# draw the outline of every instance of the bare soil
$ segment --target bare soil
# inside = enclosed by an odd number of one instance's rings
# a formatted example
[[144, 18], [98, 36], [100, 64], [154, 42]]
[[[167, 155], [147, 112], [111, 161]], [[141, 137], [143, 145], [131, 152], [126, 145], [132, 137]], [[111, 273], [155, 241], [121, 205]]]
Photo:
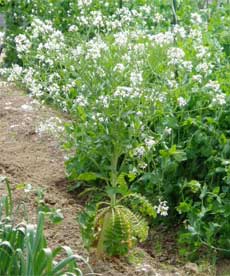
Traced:
[[[41, 136], [35, 131], [42, 121], [43, 122], [52, 117], [58, 117], [65, 120], [64, 115], [52, 109], [38, 104], [34, 104], [32, 99], [26, 94], [15, 87], [4, 82], [0, 82], [0, 175], [6, 175], [12, 182], [13, 193], [16, 202], [24, 201], [28, 208], [30, 221], [36, 223], [36, 202], [34, 193], [29, 193], [25, 194], [24, 191], [16, 189], [16, 184], [21, 183], [31, 184], [34, 190], [42, 188], [45, 192], [45, 201], [49, 206], [60, 209], [64, 215], [63, 223], [55, 225], [48, 222], [45, 233], [50, 246], [54, 247], [58, 245], [68, 245], [73, 249], [75, 253], [85, 257], [89, 257], [89, 261], [96, 273], [105, 276], [113, 276], [158, 275], [162, 276], [171, 275], [215, 275], [209, 270], [203, 273], [198, 273], [194, 267], [186, 268], [183, 264], [178, 265], [176, 261], [171, 264], [154, 256], [150, 256], [144, 249], [139, 248], [136, 253], [137, 257], [130, 263], [127, 258], [121, 259], [116, 258], [105, 260], [98, 260], [93, 253], [89, 254], [84, 248], [81, 238], [78, 224], [76, 220], [77, 214], [81, 211], [83, 207], [77, 197], [67, 192], [67, 187], [68, 183], [65, 178], [64, 161], [64, 153], [55, 137], [47, 134]], [[26, 109], [25, 106], [32, 106], [32, 109]], [[4, 191], [0, 190], [0, 194]]]

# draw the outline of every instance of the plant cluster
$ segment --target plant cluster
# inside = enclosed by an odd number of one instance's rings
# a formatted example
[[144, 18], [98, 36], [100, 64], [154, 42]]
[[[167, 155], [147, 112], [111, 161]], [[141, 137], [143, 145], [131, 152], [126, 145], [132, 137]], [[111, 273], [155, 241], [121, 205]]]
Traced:
[[[6, 185], [7, 191], [6, 195], [1, 196], [0, 201], [0, 274], [9, 276], [14, 275], [18, 275], [22, 276], [27, 275], [51, 275], [55, 276], [62, 275], [84, 275], [77, 266], [76, 261], [80, 261], [87, 262], [81, 257], [74, 254], [69, 246], [60, 246], [55, 249], [52, 249], [47, 246], [47, 242], [44, 233], [45, 212], [39, 212], [37, 225], [24, 222], [15, 225], [14, 220], [15, 211], [13, 199], [9, 181], [6, 177], [0, 176], [0, 185]], [[60, 259], [60, 254], [64, 253], [68, 256]]]
[[[230, 172], [230, 135], [228, 127], [230, 120], [229, 107], [230, 103], [229, 92], [230, 77], [229, 54], [229, 45], [230, 10], [227, 1], [215, 1], [207, 6], [207, 1], [151, 1], [145, 0], [127, 1], [100, 1], [96, 0], [62, 1], [36, 1], [29, 4], [25, 1], [8, 1], [8, 12], [13, 14], [8, 25], [6, 44], [15, 50], [15, 58], [10, 51], [7, 57], [14, 61], [10, 69], [1, 69], [2, 74], [8, 74], [8, 81], [21, 81], [32, 95], [55, 105], [71, 115], [72, 121], [66, 125], [67, 141], [65, 145], [67, 152], [66, 168], [68, 176], [76, 183], [75, 188], [95, 188], [103, 193], [95, 207], [90, 206], [80, 219], [84, 235], [87, 239], [93, 228], [94, 240], [88, 241], [89, 246], [95, 244], [99, 250], [114, 255], [126, 254], [136, 238], [142, 240], [146, 237], [146, 221], [142, 221], [142, 216], [146, 214], [151, 225], [163, 219], [165, 223], [179, 222], [183, 225], [179, 236], [180, 250], [183, 255], [195, 256], [200, 247], [207, 248], [229, 255], [230, 245], [230, 208], [229, 186]], [[12, 30], [13, 24], [17, 24], [17, 35]], [[142, 204], [135, 203], [138, 198], [142, 198]], [[158, 219], [152, 220], [156, 213], [160, 215]], [[110, 197], [110, 202], [103, 202], [106, 197]], [[114, 244], [106, 242], [113, 237]], [[136, 200], [129, 200], [133, 195]], [[150, 207], [149, 202], [156, 207]]]

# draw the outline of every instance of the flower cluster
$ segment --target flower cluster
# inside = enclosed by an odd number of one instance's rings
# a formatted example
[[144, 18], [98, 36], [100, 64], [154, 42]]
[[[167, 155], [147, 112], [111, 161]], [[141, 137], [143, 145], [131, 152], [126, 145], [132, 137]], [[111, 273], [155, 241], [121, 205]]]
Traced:
[[169, 206], [168, 208], [167, 201], [163, 201], [159, 200], [159, 205], [157, 206], [155, 206], [155, 208], [158, 214], [162, 216], [167, 216], [168, 214]]

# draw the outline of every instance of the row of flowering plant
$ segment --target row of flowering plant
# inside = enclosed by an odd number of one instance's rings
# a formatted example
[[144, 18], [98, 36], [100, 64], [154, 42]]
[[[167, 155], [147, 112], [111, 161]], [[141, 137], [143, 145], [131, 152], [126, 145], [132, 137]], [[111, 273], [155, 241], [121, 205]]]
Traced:
[[[229, 232], [228, 222], [229, 218], [229, 121], [229, 48], [227, 31], [230, 25], [229, 18], [229, 8], [225, 0], [207, 5], [206, 1], [123, 1], [121, 6], [118, 1], [83, 1], [65, 1], [65, 13], [53, 14], [58, 5], [53, 3], [50, 8], [43, 10], [43, 3], [31, 3], [31, 13], [20, 33], [13, 38], [19, 64], [13, 64], [10, 69], [0, 70], [4, 74], [8, 74], [8, 81], [21, 81], [29, 90], [32, 95], [55, 105], [64, 111], [71, 114], [72, 121], [66, 125], [67, 139], [65, 146], [67, 153], [66, 167], [68, 176], [80, 186], [89, 188], [93, 187], [106, 192], [105, 198], [109, 197], [110, 203], [103, 201], [79, 219], [85, 237], [93, 236], [88, 233], [94, 228], [94, 240], [88, 241], [89, 246], [96, 242], [99, 250], [114, 255], [125, 254], [133, 244], [132, 240], [136, 238], [143, 240], [146, 235], [146, 220], [138, 230], [136, 226], [137, 217], [145, 215], [150, 223], [157, 212], [160, 216], [169, 217], [163, 221], [185, 221], [180, 234], [181, 253], [194, 255], [201, 246], [228, 254], [230, 246], [228, 238]], [[155, 207], [155, 212], [140, 195], [144, 195]], [[113, 232], [116, 238], [113, 245], [107, 242], [112, 236]], [[133, 220], [133, 225], [124, 224], [129, 218]], [[138, 214], [129, 213], [133, 206]], [[138, 204], [132, 206], [134, 196]], [[192, 249], [186, 250], [189, 244]], [[123, 241], [124, 247], [119, 248]], [[140, 206], [140, 211], [134, 206]]]

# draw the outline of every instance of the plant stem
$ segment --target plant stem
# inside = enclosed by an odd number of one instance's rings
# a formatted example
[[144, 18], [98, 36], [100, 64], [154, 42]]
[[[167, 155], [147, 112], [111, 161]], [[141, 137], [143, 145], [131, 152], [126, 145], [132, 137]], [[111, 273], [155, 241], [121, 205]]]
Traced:
[[123, 6], [123, 0], [119, 0], [119, 8], [121, 9]]
[[11, 193], [10, 183], [8, 179], [6, 179], [6, 184], [8, 195], [8, 200], [9, 198], [8, 202], [7, 211], [7, 216], [11, 216], [12, 215], [13, 207], [12, 192]]
[[[117, 166], [118, 162], [119, 154], [117, 154], [117, 152], [115, 148], [114, 155], [112, 156], [111, 165], [111, 185], [114, 189], [117, 185]], [[116, 200], [116, 193], [112, 193], [114, 194], [111, 197], [111, 205], [114, 206], [115, 206]]]
[[172, 4], [173, 18], [173, 23], [172, 21], [173, 25], [176, 25], [177, 23], [177, 16], [176, 12], [177, 6], [177, 1], [176, 0], [172, 0]]

